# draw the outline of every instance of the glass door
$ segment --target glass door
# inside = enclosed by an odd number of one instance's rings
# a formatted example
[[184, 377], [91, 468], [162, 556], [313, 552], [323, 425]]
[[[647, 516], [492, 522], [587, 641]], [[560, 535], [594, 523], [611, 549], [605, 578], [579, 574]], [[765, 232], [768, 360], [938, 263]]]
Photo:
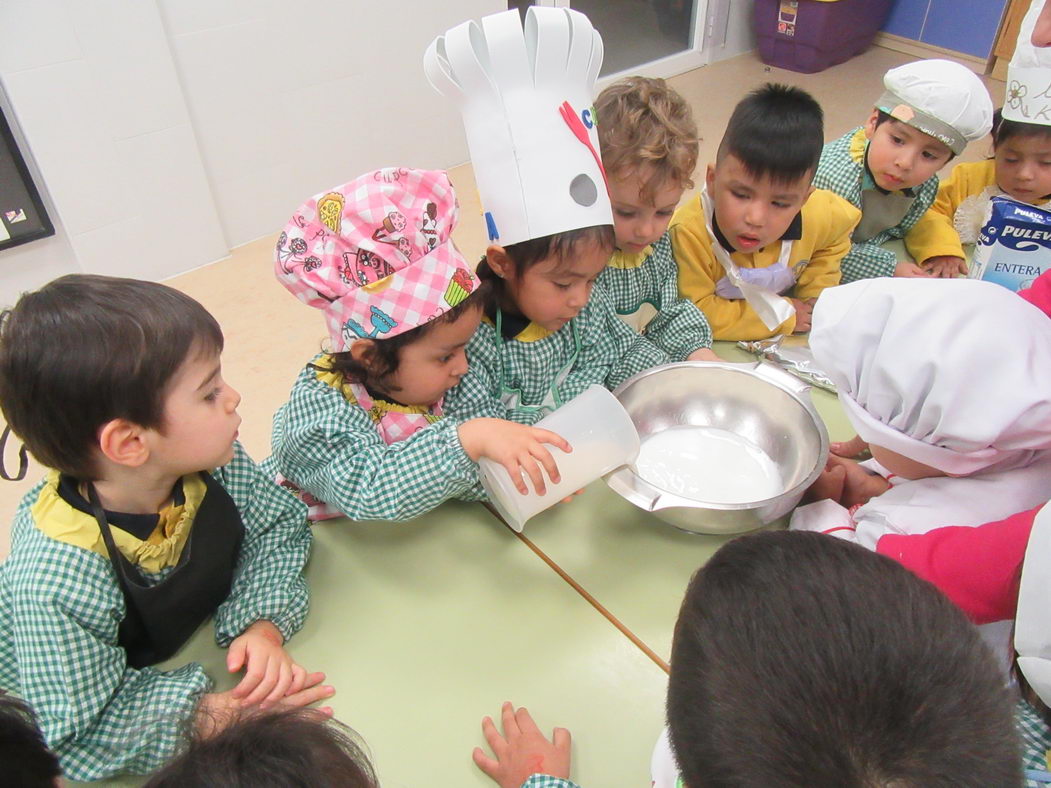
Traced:
[[602, 36], [604, 45], [604, 59], [601, 73], [602, 81], [627, 74], [637, 74], [655, 77], [669, 77], [706, 64], [708, 60], [704, 47], [704, 29], [708, 0], [536, 0], [509, 0], [508, 7], [523, 11], [531, 4], [573, 8], [586, 14]]

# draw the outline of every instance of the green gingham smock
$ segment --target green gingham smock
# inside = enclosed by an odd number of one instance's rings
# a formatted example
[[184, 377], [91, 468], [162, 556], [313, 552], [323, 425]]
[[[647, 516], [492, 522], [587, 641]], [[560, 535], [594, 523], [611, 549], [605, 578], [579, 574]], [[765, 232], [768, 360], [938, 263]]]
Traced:
[[[842, 284], [866, 278], [893, 276], [898, 261], [894, 252], [880, 245], [893, 239], [904, 237], [930, 207], [937, 196], [939, 180], [936, 174], [918, 186], [913, 187], [914, 201], [901, 222], [880, 232], [865, 242], [853, 243], [851, 249], [841, 261]], [[830, 190], [842, 197], [858, 208], [862, 208], [862, 186], [865, 174], [864, 155], [867, 148], [863, 128], [859, 127], [824, 146], [813, 182], [814, 187]]]
[[615, 251], [608, 265], [599, 276], [598, 285], [604, 289], [618, 314], [631, 316], [648, 303], [658, 311], [645, 327], [643, 335], [659, 348], [668, 353], [673, 361], [683, 361], [695, 350], [711, 347], [712, 335], [707, 318], [692, 300], [680, 297], [678, 291], [678, 270], [672, 247], [670, 232], [666, 231], [657, 242], [646, 251], [636, 255]]
[[[13, 521], [11, 554], [0, 566], [0, 687], [20, 694], [34, 709], [49, 747], [58, 755], [67, 780], [89, 781], [124, 772], [143, 774], [156, 770], [174, 755], [202, 694], [213, 685], [197, 662], [169, 671], [129, 668], [118, 640], [118, 628], [125, 615], [124, 599], [108, 557], [49, 538], [37, 526], [29, 512], [46, 484], [42, 481], [22, 499]], [[231, 496], [241, 514], [245, 530], [230, 595], [214, 613], [216, 643], [225, 648], [252, 623], [264, 619], [274, 623], [286, 640], [301, 627], [308, 610], [308, 589], [302, 573], [312, 543], [304, 505], [264, 476], [238, 443], [232, 461], [212, 473]], [[171, 569], [144, 578], [158, 583]]]
[[579, 788], [578, 785], [570, 780], [549, 775], [543, 774], [534, 774], [525, 781], [520, 788]]
[[346, 398], [342, 392], [318, 379], [313, 365], [325, 357], [322, 353], [303, 368], [293, 386], [289, 401], [278, 410], [273, 420], [272, 445], [273, 456], [264, 463], [267, 470], [273, 469], [303, 489], [355, 520], [406, 520], [429, 511], [447, 499], [481, 500], [486, 497], [478, 479], [477, 465], [468, 458], [458, 438], [458, 421], [444, 418], [389, 446], [380, 436], [369, 411]]
[[[617, 315], [601, 287], [594, 287], [587, 305], [575, 318], [556, 332], [549, 332], [531, 323], [513, 339], [497, 337], [496, 328], [486, 318], [467, 345], [468, 374], [445, 395], [445, 415], [460, 422], [479, 417], [500, 418], [531, 425], [594, 383], [612, 389], [638, 372], [672, 361], [669, 355], [626, 325]], [[514, 402], [507, 396], [512, 391]]]
[[1048, 763], [1051, 756], [1051, 731], [1034, 707], [1023, 700], [1016, 705], [1016, 726], [1022, 742], [1023, 767], [1026, 771], [1026, 788], [1046, 788], [1051, 782], [1051, 774], [1048, 770]]

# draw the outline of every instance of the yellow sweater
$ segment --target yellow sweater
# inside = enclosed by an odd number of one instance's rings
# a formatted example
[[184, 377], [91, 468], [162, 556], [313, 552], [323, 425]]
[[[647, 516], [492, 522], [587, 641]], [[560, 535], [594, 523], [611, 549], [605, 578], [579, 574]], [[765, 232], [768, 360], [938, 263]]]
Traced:
[[[679, 272], [679, 293], [694, 301], [707, 317], [716, 340], [754, 340], [780, 333], [791, 333], [795, 325], [795, 315], [771, 332], [746, 300], [720, 298], [715, 292], [715, 283], [726, 275], [713, 250], [713, 241], [706, 229], [700, 195], [678, 209], [671, 223], [671, 237]], [[794, 242], [789, 262], [790, 267], [809, 260], [798, 275], [793, 295], [802, 300], [817, 297], [823, 289], [840, 283], [840, 260], [851, 248], [851, 234], [861, 217], [861, 211], [831, 191], [816, 189], [801, 209], [802, 236]], [[740, 268], [761, 268], [777, 263], [782, 242], [774, 242], [750, 254], [733, 252], [731, 258]]]
[[[945, 256], [965, 257], [959, 229], [973, 226], [974, 230], [980, 228], [989, 199], [994, 194], [1005, 194], [997, 187], [994, 159], [977, 162], [966, 162], [956, 165], [949, 177], [941, 182], [935, 202], [904, 238], [906, 248], [913, 259], [920, 263], [932, 257]], [[1049, 205], [1047, 201], [1035, 203], [1039, 208]], [[965, 237], [966, 243], [974, 243], [973, 237]]]

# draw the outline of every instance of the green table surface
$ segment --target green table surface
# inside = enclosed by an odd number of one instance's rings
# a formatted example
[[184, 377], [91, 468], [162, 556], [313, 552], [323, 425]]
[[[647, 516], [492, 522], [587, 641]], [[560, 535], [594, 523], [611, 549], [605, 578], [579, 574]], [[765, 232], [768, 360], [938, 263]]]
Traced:
[[[669, 659], [674, 624], [689, 577], [730, 537], [693, 534], [674, 528], [652, 514], [635, 507], [599, 481], [589, 485], [584, 494], [569, 503], [557, 505], [527, 521], [522, 535], [527, 538], [662, 659]], [[834, 441], [848, 439], [854, 434], [834, 395], [822, 390], [811, 389], [812, 398]], [[755, 362], [756, 358], [728, 342], [717, 342], [714, 349], [725, 360], [735, 362]]]
[[[411, 523], [330, 521], [315, 527], [314, 549], [306, 572], [311, 588], [311, 610], [304, 629], [289, 641], [290, 652], [309, 669], [325, 671], [338, 692], [330, 702], [338, 718], [358, 731], [366, 741], [384, 788], [439, 786], [493, 786], [471, 761], [472, 747], [485, 744], [479, 727], [483, 715], [497, 716], [504, 699], [528, 707], [547, 734], [556, 724], [574, 733], [573, 774], [585, 786], [623, 787], [648, 785], [651, 749], [662, 726], [666, 674], [480, 504], [449, 502]], [[225, 652], [216, 647], [208, 624], [164, 668], [199, 660], [223, 690], [235, 684], [223, 666]], [[136, 785], [142, 781], [123, 777], [110, 785]]]

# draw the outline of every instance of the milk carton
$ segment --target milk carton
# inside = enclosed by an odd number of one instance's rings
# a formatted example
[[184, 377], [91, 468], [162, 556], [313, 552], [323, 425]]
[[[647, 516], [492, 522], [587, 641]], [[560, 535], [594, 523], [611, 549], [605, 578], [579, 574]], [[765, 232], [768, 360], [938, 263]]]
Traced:
[[979, 234], [971, 266], [970, 277], [997, 283], [1013, 291], [1029, 287], [1035, 278], [1051, 267], [1051, 212], [1003, 197], [992, 197], [986, 221]]

